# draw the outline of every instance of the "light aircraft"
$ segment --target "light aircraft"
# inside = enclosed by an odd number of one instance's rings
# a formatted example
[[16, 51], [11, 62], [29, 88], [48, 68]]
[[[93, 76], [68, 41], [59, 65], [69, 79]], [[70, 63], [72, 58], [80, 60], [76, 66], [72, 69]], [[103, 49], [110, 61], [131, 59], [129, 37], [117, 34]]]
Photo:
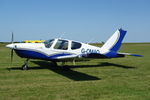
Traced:
[[28, 68], [28, 63], [29, 59], [38, 59], [50, 61], [54, 62], [56, 65], [58, 61], [65, 62], [69, 60], [71, 61], [75, 61], [76, 59], [85, 58], [101, 59], [102, 58], [114, 58], [125, 57], [126, 55], [142, 57], [141, 55], [126, 53], [122, 53], [118, 52], [119, 49], [122, 43], [124, 37], [127, 31], [126, 31], [122, 29], [118, 29], [104, 44], [102, 47], [98, 47], [84, 43], [76, 41], [65, 39], [57, 38], [48, 40], [42, 43], [13, 43], [13, 33], [12, 36], [12, 43], [5, 46], [11, 49], [11, 62], [13, 58], [13, 51], [15, 51], [17, 55], [23, 58], [27, 58], [24, 65], [22, 67], [23, 70], [27, 70]]

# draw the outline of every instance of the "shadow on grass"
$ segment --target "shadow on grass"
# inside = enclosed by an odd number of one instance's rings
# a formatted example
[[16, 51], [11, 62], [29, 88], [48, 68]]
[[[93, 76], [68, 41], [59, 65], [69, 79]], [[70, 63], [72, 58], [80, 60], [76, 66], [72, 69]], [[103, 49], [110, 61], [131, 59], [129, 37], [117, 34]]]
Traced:
[[67, 67], [71, 68], [81, 68], [94, 67], [106, 67], [110, 66], [123, 68], [126, 69], [132, 69], [137, 67], [129, 66], [128, 66], [117, 64], [106, 62], [101, 63], [96, 65], [84, 65], [70, 66]]
[[[66, 77], [73, 80], [78, 81], [84, 81], [97, 80], [101, 80], [101, 78], [100, 78], [86, 74], [81, 72], [75, 71], [70, 68], [69, 67], [69, 66], [60, 67], [62, 66], [55, 66], [52, 62], [38, 61], [31, 61], [34, 63], [40, 66], [41, 67], [47, 68], [48, 69], [56, 73]], [[34, 67], [34, 69], [37, 68], [38, 70], [38, 67]]]
[[[127, 66], [116, 64], [106, 62], [98, 64], [99, 65], [77, 65], [73, 66], [73, 65], [61, 67], [62, 66], [55, 66], [52, 62], [42, 61], [31, 61], [31, 62], [36, 64], [40, 66], [29, 67], [29, 70], [35, 70], [44, 69], [48, 69], [52, 71], [68, 78], [76, 81], [85, 81], [96, 80], [100, 80], [102, 79], [94, 76], [93, 76], [80, 72], [78, 72], [71, 69], [75, 68], [80, 68], [95, 67], [102, 67], [113, 66], [127, 69], [131, 68], [135, 68], [136, 67], [128, 66]], [[21, 67], [18, 67], [14, 68], [9, 68], [9, 70], [22, 70], [22, 68]]]
[[[51, 62], [41, 61], [30, 61], [32, 62], [38, 65], [39, 66], [29, 67], [28, 71], [29, 70], [35, 70], [44, 69], [48, 69], [56, 73], [66, 77], [72, 80], [79, 81], [87, 81], [96, 80], [100, 80], [102, 79], [94, 76], [93, 76], [80, 72], [79, 72], [72, 70], [67, 66], [68, 67], [54, 66], [55, 65]], [[7, 70], [22, 70], [22, 68], [20, 67], [16, 67], [14, 68], [10, 68]]]

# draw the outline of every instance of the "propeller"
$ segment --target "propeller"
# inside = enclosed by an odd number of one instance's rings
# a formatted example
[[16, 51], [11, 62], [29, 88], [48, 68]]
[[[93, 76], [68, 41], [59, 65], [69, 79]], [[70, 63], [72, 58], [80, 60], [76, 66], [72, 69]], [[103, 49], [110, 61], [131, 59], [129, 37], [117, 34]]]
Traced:
[[14, 40], [14, 35], [12, 31], [11, 43], [13, 44]]
[[[13, 54], [14, 48], [12, 48], [11, 51], [11, 64], [13, 60]], [[12, 31], [11, 43], [12, 45], [14, 42], [14, 35]]]
[[13, 60], [13, 48], [11, 51], [11, 64]]

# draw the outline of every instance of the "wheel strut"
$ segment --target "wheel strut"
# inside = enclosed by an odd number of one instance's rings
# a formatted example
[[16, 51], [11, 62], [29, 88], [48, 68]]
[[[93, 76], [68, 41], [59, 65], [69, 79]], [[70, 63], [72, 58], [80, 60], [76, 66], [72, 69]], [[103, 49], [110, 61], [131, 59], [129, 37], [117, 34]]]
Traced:
[[24, 64], [23, 66], [22, 64], [22, 69], [24, 70], [28, 70], [28, 63], [29, 59], [26, 59], [25, 63]]

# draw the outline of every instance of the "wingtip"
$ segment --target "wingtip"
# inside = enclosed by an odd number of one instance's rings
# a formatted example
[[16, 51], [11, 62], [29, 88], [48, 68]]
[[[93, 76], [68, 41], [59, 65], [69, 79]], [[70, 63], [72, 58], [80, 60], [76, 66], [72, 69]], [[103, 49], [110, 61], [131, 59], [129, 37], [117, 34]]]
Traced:
[[143, 55], [133, 54], [131, 55], [133, 56], [140, 57], [145, 57]]

